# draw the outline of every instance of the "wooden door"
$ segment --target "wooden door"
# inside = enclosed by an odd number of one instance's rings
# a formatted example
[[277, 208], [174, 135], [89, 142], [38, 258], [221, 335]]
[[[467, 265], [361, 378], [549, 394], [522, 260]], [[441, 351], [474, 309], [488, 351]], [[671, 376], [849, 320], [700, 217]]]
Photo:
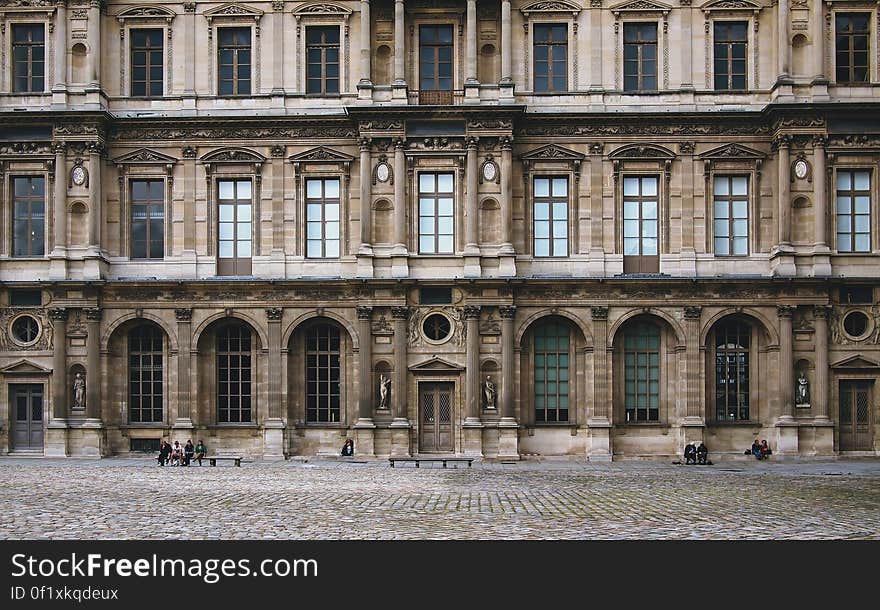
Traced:
[[43, 450], [43, 386], [39, 384], [15, 384], [10, 386], [10, 401], [13, 411], [13, 450]]
[[840, 382], [839, 413], [840, 437], [840, 451], [866, 451], [872, 449], [871, 410], [870, 394], [871, 382], [864, 380], [845, 380]]
[[423, 453], [438, 452], [452, 452], [454, 448], [452, 430], [452, 401], [454, 384], [447, 382], [426, 382], [419, 385], [420, 424], [420, 442], [419, 451]]

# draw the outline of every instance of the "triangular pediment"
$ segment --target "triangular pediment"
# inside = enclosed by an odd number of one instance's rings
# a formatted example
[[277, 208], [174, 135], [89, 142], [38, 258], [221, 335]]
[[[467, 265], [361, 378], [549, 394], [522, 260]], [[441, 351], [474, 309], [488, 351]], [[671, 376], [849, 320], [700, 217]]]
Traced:
[[176, 163], [178, 159], [146, 148], [142, 148], [125, 154], [113, 160], [115, 164], [161, 164]]
[[349, 162], [353, 161], [353, 157], [332, 149], [320, 146], [290, 156], [289, 159], [292, 162]]
[[628, 12], [669, 12], [672, 8], [670, 5], [646, 0], [631, 0], [633, 1], [624, 2], [612, 7], [611, 10], [613, 13]]
[[167, 8], [158, 6], [140, 6], [124, 10], [117, 15], [117, 19], [136, 19], [157, 18], [172, 19], [176, 14], [171, 10]]
[[711, 0], [701, 6], [701, 10], [708, 12], [711, 11], [760, 11], [764, 6], [749, 0]]
[[308, 4], [302, 5], [293, 10], [293, 15], [347, 15], [352, 13], [352, 10], [346, 7], [331, 3], [312, 3]]
[[575, 151], [559, 146], [553, 144], [549, 144], [529, 152], [523, 154], [520, 158], [527, 161], [546, 160], [579, 161], [584, 159], [584, 155]]
[[201, 161], [205, 163], [234, 163], [238, 162], [249, 163], [260, 163], [265, 162], [266, 158], [262, 155], [252, 150], [241, 148], [223, 148], [208, 153], [201, 158]]
[[263, 15], [263, 11], [254, 8], [243, 4], [233, 3], [228, 3], [204, 12], [205, 17], [209, 18], [224, 17], [252, 17], [257, 18]]
[[440, 374], [457, 374], [464, 370], [464, 368], [442, 358], [434, 357], [429, 360], [410, 366], [409, 371], [414, 372]]
[[880, 368], [880, 363], [859, 354], [843, 359], [835, 363], [831, 364], [831, 368], [836, 369], [855, 369], [876, 368]]
[[631, 144], [617, 149], [609, 155], [609, 159], [623, 159], [627, 158], [638, 159], [674, 159], [676, 154], [664, 147], [656, 145]]
[[7, 375], [32, 375], [36, 374], [41, 375], [50, 374], [52, 371], [27, 360], [20, 360], [0, 369], [0, 373]]
[[569, 13], [576, 16], [582, 9], [578, 4], [564, 0], [538, 0], [520, 8], [520, 11], [525, 15], [532, 13]]
[[699, 155], [701, 159], [763, 159], [766, 155], [758, 151], [739, 144], [733, 143], [714, 148]]

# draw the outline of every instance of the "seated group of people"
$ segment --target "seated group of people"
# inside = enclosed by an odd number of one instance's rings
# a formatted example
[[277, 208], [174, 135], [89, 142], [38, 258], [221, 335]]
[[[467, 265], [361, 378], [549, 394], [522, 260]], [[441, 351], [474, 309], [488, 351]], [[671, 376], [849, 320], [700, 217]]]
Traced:
[[172, 466], [189, 466], [191, 461], [195, 459], [201, 467], [202, 459], [207, 455], [207, 450], [203, 441], [199, 440], [199, 444], [194, 446], [191, 440], [187, 441], [186, 445], [181, 446], [179, 441], [174, 441], [173, 446], [164, 440], [161, 441], [158, 459], [159, 466], [165, 466], [166, 463]]
[[708, 449], [702, 441], [699, 446], [695, 446], [693, 442], [689, 442], [684, 451], [685, 464], [708, 464]]
[[759, 444], [758, 438], [754, 440], [750, 450], [745, 452], [747, 454], [751, 453], [757, 460], [763, 460], [773, 453], [770, 449], [766, 440], [761, 440]]

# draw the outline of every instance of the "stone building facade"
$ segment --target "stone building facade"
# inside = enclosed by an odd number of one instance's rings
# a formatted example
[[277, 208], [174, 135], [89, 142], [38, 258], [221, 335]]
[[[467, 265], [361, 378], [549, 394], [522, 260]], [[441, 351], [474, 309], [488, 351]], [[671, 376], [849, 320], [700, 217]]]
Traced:
[[878, 174], [880, 170], [880, 5], [874, 0], [364, 0], [217, 2], [66, 0], [2, 0], [0, 9], [0, 452], [97, 457], [150, 449], [162, 438], [204, 439], [211, 450], [270, 459], [337, 452], [352, 437], [359, 456], [450, 453], [508, 460], [537, 455], [599, 460], [679, 456], [687, 441], [705, 441], [712, 455], [740, 456], [755, 438], [765, 438], [780, 456], [876, 455], [880, 447], [880, 240]]

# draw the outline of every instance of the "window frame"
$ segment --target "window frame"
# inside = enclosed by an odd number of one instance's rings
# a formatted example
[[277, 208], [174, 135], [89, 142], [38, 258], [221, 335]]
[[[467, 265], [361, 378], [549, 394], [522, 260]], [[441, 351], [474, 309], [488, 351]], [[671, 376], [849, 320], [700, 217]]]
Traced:
[[[307, 96], [318, 97], [339, 97], [342, 92], [342, 62], [343, 28], [338, 24], [310, 24], [305, 26], [305, 86], [304, 91]], [[321, 49], [321, 69], [322, 75], [320, 79], [321, 91], [309, 91], [309, 81], [315, 80], [309, 77], [308, 69], [311, 64], [308, 59], [309, 50], [316, 47]], [[327, 91], [327, 79], [326, 70], [327, 64], [325, 51], [330, 48], [335, 48], [337, 52], [337, 75], [335, 79], [337, 83], [337, 90], [333, 92]], [[323, 43], [317, 45], [308, 42], [308, 34], [310, 29], [321, 29], [326, 30], [337, 29], [338, 40], [335, 44]]]
[[[151, 26], [139, 24], [139, 27], [128, 28], [128, 67], [131, 75], [128, 80], [127, 87], [129, 97], [139, 99], [157, 99], [163, 97], [166, 93], [167, 71], [166, 42], [166, 28], [159, 26]], [[159, 31], [161, 43], [160, 48], [162, 60], [161, 73], [162, 77], [161, 84], [161, 92], [157, 95], [151, 93], [149, 85], [154, 82], [148, 77], [151, 67], [149, 56], [152, 51], [152, 47], [136, 48], [134, 44], [135, 33], [145, 31]], [[134, 74], [135, 64], [135, 52], [142, 52], [146, 48], [151, 50], [146, 52], [147, 58], [145, 87], [144, 94], [139, 95], [134, 92], [135, 82]]]
[[[711, 26], [711, 47], [712, 51], [711, 68], [711, 80], [712, 90], [727, 93], [741, 93], [749, 91], [749, 83], [750, 55], [752, 43], [750, 33], [750, 19], [725, 18], [723, 19], [713, 19]], [[731, 52], [733, 44], [745, 43], [743, 83], [743, 88], [733, 88], [732, 83], [733, 76], [732, 69], [733, 58]], [[743, 24], [745, 28], [745, 41], [727, 41], [719, 43], [716, 37], [717, 29], [720, 24]], [[718, 44], [726, 44], [728, 53], [727, 62], [727, 87], [719, 89], [717, 85], [718, 72], [716, 70]]]
[[[620, 425], [639, 426], [666, 425], [667, 419], [666, 409], [667, 389], [667, 329], [660, 320], [641, 318], [637, 316], [626, 321], [618, 330], [621, 339], [616, 340], [615, 368], [620, 371], [616, 376], [616, 415], [619, 419]], [[653, 421], [649, 418], [643, 421], [637, 419], [627, 421], [626, 364], [626, 357], [628, 352], [626, 346], [626, 336], [629, 329], [641, 324], [647, 324], [656, 328], [658, 332], [658, 370], [657, 419]], [[650, 417], [650, 406], [648, 406], [648, 414]], [[628, 353], [648, 353], [648, 352], [632, 352]], [[635, 411], [638, 415], [638, 404]]]
[[[847, 164], [834, 168], [833, 179], [833, 221], [834, 231], [833, 236], [835, 253], [839, 255], [852, 255], [859, 256], [870, 255], [874, 250], [876, 229], [875, 224], [878, 215], [874, 209], [877, 199], [877, 188], [876, 181], [877, 172], [875, 166], [870, 166], [855, 164]], [[854, 238], [856, 234], [854, 224], [854, 219], [856, 215], [854, 211], [854, 193], [862, 193], [867, 192], [869, 198], [868, 227], [868, 250], [855, 250]], [[853, 241], [851, 242], [852, 248], [848, 250], [841, 250], [839, 240], [839, 228], [838, 198], [840, 192], [850, 193], [851, 203], [849, 215], [851, 219], [849, 235]], [[867, 191], [856, 191], [852, 189], [845, 191], [839, 191], [839, 176], [842, 171], [852, 174], [859, 172], [867, 172], [869, 179], [869, 187]]]
[[[215, 403], [214, 415], [218, 426], [235, 426], [239, 425], [252, 426], [258, 422], [257, 413], [257, 397], [259, 393], [255, 386], [258, 382], [258, 364], [257, 360], [259, 335], [256, 330], [242, 320], [235, 318], [226, 321], [214, 329], [212, 338], [213, 344], [214, 393]], [[221, 367], [220, 362], [221, 354], [242, 356], [246, 355], [249, 359], [250, 378], [248, 382], [250, 386], [249, 396], [249, 420], [241, 421], [241, 404], [239, 401], [239, 421], [221, 421], [220, 413], [221, 409], [221, 383], [230, 383], [230, 381], [222, 382], [220, 376]], [[246, 329], [249, 334], [249, 350], [232, 350], [220, 351], [220, 333], [233, 327]], [[239, 374], [238, 384], [240, 390], [242, 381]], [[245, 368], [240, 366], [236, 369], [240, 371]], [[241, 393], [236, 396], [245, 396]], [[227, 405], [227, 410], [231, 411]]]
[[[42, 94], [48, 91], [49, 80], [47, 70], [50, 64], [48, 39], [49, 35], [49, 26], [44, 20], [25, 19], [11, 22], [9, 28], [9, 54], [10, 94], [27, 95]], [[26, 62], [27, 70], [26, 80], [27, 88], [23, 90], [16, 90], [16, 81], [20, 78], [16, 69], [15, 49], [21, 47], [28, 49], [28, 57]], [[15, 30], [23, 27], [30, 28], [41, 27], [43, 34], [42, 44], [37, 44], [30, 40], [23, 44], [17, 44], [15, 40]], [[33, 49], [39, 46], [43, 48], [43, 73], [42, 77], [34, 77], [33, 72]], [[42, 78], [42, 88], [34, 89], [34, 78]]]
[[[50, 227], [51, 213], [49, 209], [50, 203], [48, 190], [50, 183], [49, 176], [45, 173], [21, 172], [8, 172], [8, 205], [6, 206], [9, 217], [8, 233], [9, 237], [9, 258], [21, 260], [37, 260], [47, 258], [49, 251], [50, 231], [55, 227]], [[28, 240], [28, 253], [23, 255], [16, 255], [16, 246], [15, 231], [16, 215], [15, 211], [17, 198], [15, 194], [15, 181], [19, 179], [33, 180], [38, 178], [43, 180], [43, 229], [42, 254], [33, 254], [31, 250], [32, 239]], [[31, 211], [31, 203], [29, 203], [28, 227], [31, 228], [33, 215]], [[31, 196], [26, 199], [30, 202]], [[28, 234], [33, 233], [32, 228]]]
[[[872, 49], [876, 49], [875, 36], [876, 27], [872, 27], [876, 20], [876, 12], [872, 10], [860, 10], [857, 6], [852, 8], [831, 10], [831, 36], [834, 42], [830, 49], [832, 61], [833, 82], [837, 85], [848, 86], [868, 86], [874, 81], [873, 77], [874, 61], [872, 61]], [[837, 39], [838, 35], [837, 24], [838, 17], [845, 15], [851, 15], [862, 14], [867, 15], [868, 29], [866, 38], [867, 42], [867, 64], [865, 68], [866, 75], [864, 81], [851, 80], [854, 74], [854, 66], [851, 62], [848, 68], [849, 79], [842, 81], [838, 79], [838, 54]], [[850, 42], [849, 59], [853, 60], [853, 52], [852, 44], [856, 33], [846, 35]]]
[[[168, 394], [168, 381], [166, 373], [166, 368], [168, 361], [168, 345], [165, 332], [155, 324], [143, 323], [130, 328], [126, 335], [126, 376], [127, 382], [126, 400], [127, 406], [126, 411], [127, 417], [126, 421], [130, 425], [151, 425], [163, 423], [166, 418]], [[158, 334], [161, 346], [158, 351], [138, 351], [137, 354], [142, 355], [149, 354], [152, 358], [158, 353], [161, 358], [160, 372], [162, 388], [161, 401], [161, 415], [160, 419], [134, 421], [132, 418], [133, 406], [132, 381], [132, 370], [131, 363], [133, 351], [131, 347], [131, 339], [133, 332], [143, 328], [148, 328]], [[151, 406], [149, 410], [155, 412], [155, 408]], [[154, 392], [148, 395], [155, 397]], [[143, 414], [144, 410], [142, 406], [140, 410]], [[155, 371], [155, 366], [150, 370]]]
[[[525, 31], [523, 71], [526, 91], [524, 93], [535, 95], [565, 95], [579, 91], [578, 49], [580, 40], [578, 35], [579, 27], [578, 21], [580, 14], [584, 9], [580, 5], [564, 0], [554, 3], [531, 2], [519, 8], [523, 18], [523, 24]], [[568, 47], [566, 87], [566, 91], [551, 91], [543, 92], [535, 91], [534, 82], [534, 61], [531, 54], [534, 54], [534, 34], [535, 24], [548, 25], [566, 24]]]
[[[345, 398], [345, 372], [346, 360], [345, 355], [347, 350], [346, 331], [328, 320], [317, 320], [305, 328], [302, 338], [303, 369], [304, 373], [302, 377], [304, 385], [303, 397], [304, 421], [307, 425], [339, 425], [344, 424], [346, 419]], [[315, 407], [316, 419], [310, 419], [310, 403], [312, 395], [309, 388], [310, 381], [309, 377], [310, 373], [309, 359], [312, 355], [320, 357], [325, 354], [329, 359], [336, 354], [337, 360], [338, 376], [336, 380], [337, 390], [336, 396], [338, 400], [336, 421], [332, 419], [333, 408], [328, 399], [327, 420], [321, 420], [321, 410], [319, 406]], [[315, 350], [311, 350], [309, 343], [313, 333], [325, 328], [336, 333], [338, 348], [335, 353], [331, 348], [333, 343], [328, 343], [328, 350], [321, 350], [319, 344]], [[331, 390], [325, 395], [331, 400], [334, 395]], [[328, 386], [333, 383], [332, 375], [328, 375]], [[319, 376], [314, 382], [319, 384], [321, 380]], [[332, 370], [332, 363], [327, 366]], [[319, 365], [316, 370], [322, 370]], [[315, 395], [320, 398], [322, 394]], [[328, 342], [331, 340], [328, 334]]]
[[[295, 90], [303, 96], [332, 98], [345, 96], [351, 92], [349, 84], [350, 72], [350, 19], [353, 11], [347, 6], [330, 4], [322, 5], [304, 3], [293, 9], [292, 14], [296, 23], [296, 38], [295, 42], [296, 56], [296, 77]], [[321, 94], [307, 93], [307, 55], [306, 28], [314, 26], [328, 26], [339, 27], [340, 38], [339, 45], [339, 91], [335, 93]], [[282, 88], [279, 83], [276, 88]]]
[[[166, 176], [150, 175], [132, 175], [127, 177], [126, 191], [128, 226], [128, 256], [130, 260], [145, 261], [155, 261], [164, 260], [167, 253], [168, 220], [168, 197]], [[136, 204], [133, 192], [133, 182], [162, 182], [163, 233], [161, 257], [149, 257], [150, 249], [149, 244], [150, 224], [148, 216], [146, 232], [147, 235], [145, 257], [135, 257], [134, 252], [133, 228], [134, 222], [134, 208]]]
[[[528, 351], [529, 359], [530, 401], [531, 407], [529, 415], [530, 420], [537, 426], [574, 425], [577, 419], [577, 351], [576, 344], [577, 336], [574, 332], [570, 321], [564, 318], [550, 316], [536, 322], [530, 330]], [[556, 410], [557, 414], [557, 421], [547, 421], [546, 416], [547, 409], [545, 407], [545, 420], [538, 421], [537, 390], [537, 374], [538, 368], [536, 364], [537, 348], [536, 331], [551, 324], [568, 328], [568, 347], [567, 354], [568, 358], [567, 375], [568, 390], [566, 396], [568, 404], [566, 420], [558, 420], [559, 407], [558, 376], [559, 367], [557, 365], [557, 391], [555, 395], [557, 400]], [[566, 353], [558, 350], [554, 352], [541, 352], [545, 354], [552, 353], [558, 355]], [[549, 395], [545, 390], [544, 397]], [[544, 376], [544, 384], [548, 383]]]
[[[255, 256], [255, 247], [258, 243], [257, 227], [259, 223], [257, 205], [259, 198], [259, 179], [251, 174], [226, 173], [215, 175], [212, 183], [214, 199], [215, 217], [214, 228], [216, 232], [214, 241], [215, 245], [216, 277], [247, 277], [253, 274], [253, 260]], [[246, 204], [240, 202], [237, 196], [239, 182], [250, 182], [251, 188], [250, 206], [251, 210], [250, 220], [251, 230], [251, 255], [247, 257], [238, 257], [238, 206]], [[232, 223], [234, 227], [233, 231], [234, 257], [220, 257], [220, 241], [230, 241], [221, 239], [220, 226], [221, 221], [220, 210], [220, 205], [231, 205], [222, 201], [233, 201], [234, 213]], [[232, 182], [235, 198], [230, 200], [220, 198], [220, 182]], [[221, 259], [232, 261], [233, 273], [229, 274], [221, 273]], [[247, 274], [239, 270], [240, 261], [249, 260]]]
[[[215, 81], [216, 93], [217, 97], [230, 98], [241, 98], [253, 96], [255, 91], [255, 42], [254, 27], [246, 24], [225, 24], [216, 28], [216, 46], [215, 59], [217, 70]], [[221, 45], [220, 37], [223, 30], [235, 30], [242, 31], [247, 30], [249, 34], [249, 44], [247, 48], [251, 58], [248, 64], [250, 70], [249, 87], [247, 92], [243, 93], [239, 92], [239, 83], [238, 70], [243, 64], [238, 63], [238, 52], [245, 50], [242, 45], [236, 44], [231, 47]], [[233, 93], [228, 93], [221, 91], [221, 83], [230, 81], [221, 78], [220, 69], [227, 64], [222, 64], [220, 56], [223, 49], [233, 48], [233, 61], [232, 65], [233, 71]]]
[[[571, 254], [571, 192], [572, 182], [568, 173], [554, 174], [536, 173], [530, 175], [531, 189], [531, 212], [532, 254], [534, 258], [546, 259], [551, 258], [568, 258]], [[556, 238], [553, 234], [554, 225], [557, 221], [553, 213], [554, 203], [562, 203], [561, 199], [553, 197], [553, 183], [554, 179], [564, 179], [566, 183], [566, 195], [564, 199], [566, 212], [565, 223], [565, 235], [566, 245], [564, 253], [556, 253], [554, 247]], [[550, 243], [549, 254], [540, 256], [537, 252], [537, 226], [538, 222], [536, 208], [539, 199], [545, 199], [550, 203], [549, 212], [549, 231], [547, 239]], [[539, 198], [535, 193], [535, 182], [542, 179], [549, 179], [550, 194], [545, 198]]]
[[[305, 258], [315, 260], [339, 260], [342, 256], [342, 227], [343, 223], [342, 205], [343, 189], [341, 176], [307, 175], [303, 177], [305, 223], [304, 242], [304, 252]], [[316, 241], [314, 238], [310, 238], [308, 229], [311, 222], [308, 212], [310, 205], [321, 205], [321, 235], [320, 242], [321, 256], [310, 256], [309, 251], [309, 242]], [[326, 236], [327, 223], [326, 214], [327, 205], [335, 205], [339, 208], [336, 221], [337, 227], [337, 237], [331, 241], [337, 241], [337, 253], [334, 257], [326, 255], [328, 238]], [[322, 197], [317, 199], [308, 197], [308, 186], [311, 181], [321, 182]], [[326, 181], [336, 180], [338, 191], [338, 197], [334, 199], [327, 199], [326, 194]]]
[[[731, 258], [748, 258], [752, 251], [752, 237], [754, 233], [752, 225], [754, 215], [752, 211], [753, 191], [753, 177], [750, 172], [736, 171], [729, 171], [713, 172], [707, 193], [711, 193], [711, 201], [708, 206], [711, 214], [706, 217], [711, 218], [711, 223], [707, 231], [710, 235], [711, 251], [716, 257]], [[733, 254], [733, 226], [732, 205], [734, 198], [732, 191], [732, 182], [733, 178], [746, 178], [746, 198], [746, 252], [742, 254]], [[716, 236], [715, 225], [719, 220], [715, 212], [716, 198], [720, 196], [715, 194], [715, 183], [720, 177], [728, 180], [729, 187], [726, 199], [728, 216], [724, 219], [728, 220], [728, 254], [719, 254], [716, 247], [716, 239], [722, 239]]]
[[[569, 73], [571, 70], [571, 56], [569, 48], [569, 41], [571, 34], [567, 21], [543, 21], [536, 23], [532, 26], [531, 45], [532, 43], [532, 88], [535, 93], [567, 93], [569, 90]], [[565, 70], [563, 75], [564, 81], [564, 85], [562, 89], [557, 89], [553, 86], [554, 74], [552, 68], [553, 60], [552, 47], [564, 46], [565, 50]], [[536, 49], [537, 51], [538, 46], [549, 46], [547, 64], [548, 64], [547, 77], [548, 81], [547, 88], [538, 90], [535, 84], [538, 62]], [[562, 43], [552, 42], [545, 44], [537, 42], [537, 30], [540, 28], [551, 28], [565, 25], [565, 41]]]
[[[658, 93], [662, 90], [660, 78], [661, 72], [661, 29], [659, 20], [627, 20], [623, 22], [621, 39], [622, 49], [621, 59], [622, 63], [622, 91], [625, 95]], [[640, 27], [653, 24], [656, 37], [654, 41], [655, 49], [655, 55], [654, 59], [655, 67], [654, 78], [657, 86], [652, 89], [645, 89], [642, 81], [645, 76], [642, 72], [642, 49], [646, 42], [628, 43], [626, 39], [626, 30], [630, 27], [636, 26]], [[637, 62], [638, 70], [636, 75], [638, 84], [636, 89], [627, 89], [626, 83], [627, 79], [626, 65], [629, 60], [626, 59], [627, 44], [638, 44]], [[664, 26], [666, 22], [664, 18]]]
[[[416, 248], [415, 249], [419, 256], [454, 256], [458, 250], [456, 242], [458, 232], [456, 229], [457, 223], [458, 179], [457, 172], [450, 168], [427, 168], [414, 172], [416, 203], [414, 218], [416, 229], [414, 235]], [[421, 210], [421, 199], [433, 199], [433, 209], [434, 231], [430, 234], [433, 240], [434, 252], [423, 252], [421, 246], [422, 237], [421, 222], [422, 217]], [[443, 175], [451, 175], [453, 182], [450, 197], [440, 197], [448, 192], [445, 191], [422, 192], [421, 187], [421, 178], [424, 174], [434, 176], [435, 189], [438, 182], [438, 176]], [[439, 247], [438, 219], [447, 217], [452, 219], [451, 250], [440, 252]], [[439, 215], [439, 200], [452, 198], [452, 213], [448, 215]], [[423, 197], [423, 195], [430, 195], [430, 197]]]
[[[633, 274], [648, 273], [659, 273], [660, 263], [660, 257], [663, 252], [664, 241], [663, 236], [665, 219], [664, 190], [665, 181], [661, 172], [643, 171], [621, 171], [619, 180], [620, 198], [620, 252], [623, 257], [624, 271], [626, 275], [627, 259], [639, 258], [638, 266], [641, 270], [642, 262], [650, 262], [645, 259], [656, 258], [657, 262], [657, 271], [644, 271], [628, 272]], [[642, 233], [642, 206], [644, 199], [642, 192], [642, 181], [646, 178], [655, 178], [657, 186], [656, 198], [657, 206], [656, 222], [657, 234], [657, 255], [642, 255], [642, 241], [645, 237]], [[625, 195], [625, 181], [629, 178], [639, 178], [639, 216], [637, 220], [639, 224], [639, 255], [626, 255], [626, 248], [625, 211], [626, 203], [633, 197]]]
[[[707, 368], [711, 367], [714, 373], [707, 376], [710, 385], [708, 394], [711, 398], [711, 410], [708, 414], [707, 420], [714, 423], [727, 424], [747, 424], [756, 422], [755, 411], [757, 404], [756, 398], [758, 386], [756, 382], [761, 376], [753, 374], [759, 363], [757, 346], [758, 338], [757, 326], [736, 316], [719, 319], [713, 326], [708, 336], [709, 343]], [[736, 407], [737, 415], [736, 419], [719, 418], [718, 414], [720, 407], [718, 403], [718, 335], [719, 331], [734, 326], [744, 329], [749, 344], [745, 349], [731, 350], [722, 350], [724, 354], [736, 353], [734, 354], [746, 353], [748, 358], [748, 375], [746, 384], [748, 395], [747, 403], [748, 417], [744, 419], [740, 417], [743, 407], [738, 401]], [[730, 405], [725, 402], [724, 406], [725, 414], [729, 411]], [[724, 371], [730, 371], [726, 366]], [[736, 365], [739, 367], [739, 358]]]

